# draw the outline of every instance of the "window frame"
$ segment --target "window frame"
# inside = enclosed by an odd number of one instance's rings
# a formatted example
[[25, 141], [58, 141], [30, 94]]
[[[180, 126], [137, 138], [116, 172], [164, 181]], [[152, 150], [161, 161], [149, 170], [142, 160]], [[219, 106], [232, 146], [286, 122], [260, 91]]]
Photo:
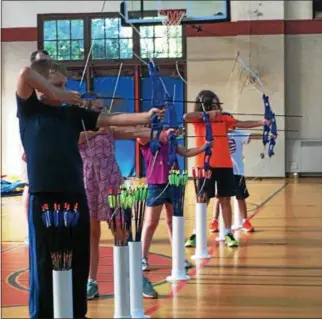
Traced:
[[[61, 13], [57, 14], [38, 14], [37, 17], [38, 39], [38, 49], [43, 49], [44, 45], [44, 22], [50, 20], [59, 20], [84, 19], [84, 60], [60, 60], [59, 62], [64, 64], [67, 67], [83, 67], [86, 61], [92, 43], [91, 34], [91, 19], [120, 18], [119, 13], [117, 12], [105, 12], [103, 13], [75, 13], [65, 14]], [[138, 58], [133, 55], [132, 59], [110, 59], [94, 60], [90, 58], [88, 63], [88, 67], [95, 66], [105, 66], [123, 63], [125, 65], [133, 66], [142, 63]], [[182, 57], [178, 58], [154, 58], [154, 60], [158, 62], [159, 65], [168, 65], [177, 62], [181, 62], [186, 60], [187, 43], [186, 36], [186, 29], [185, 25], [182, 25]], [[140, 56], [140, 37], [133, 29], [133, 51]], [[157, 15], [157, 11], [144, 12], [146, 16]]]

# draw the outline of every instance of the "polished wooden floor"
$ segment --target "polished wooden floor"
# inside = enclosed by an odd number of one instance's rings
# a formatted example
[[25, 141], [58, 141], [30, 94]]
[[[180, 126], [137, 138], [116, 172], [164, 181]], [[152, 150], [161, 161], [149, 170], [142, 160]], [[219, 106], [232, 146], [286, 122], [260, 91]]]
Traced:
[[[322, 179], [301, 179], [297, 180], [277, 180], [257, 182], [249, 182], [250, 197], [248, 202], [255, 215], [252, 221], [257, 231], [253, 234], [239, 233], [240, 248], [232, 250], [215, 242], [215, 235], [209, 235], [208, 248], [213, 257], [190, 271], [191, 281], [172, 285], [163, 281], [170, 272], [170, 259], [171, 251], [167, 236], [166, 228], [162, 219], [151, 250], [153, 269], [148, 275], [155, 284], [160, 296], [159, 300], [144, 300], [146, 313], [155, 318], [322, 318]], [[3, 198], [2, 204], [2, 318], [17, 318], [28, 317], [27, 299], [27, 290], [20, 291], [19, 287], [27, 285], [28, 250], [23, 243], [26, 225], [19, 198]], [[88, 316], [94, 318], [111, 318], [113, 314], [112, 286], [105, 283], [111, 280], [111, 258], [104, 271], [101, 266], [100, 285], [106, 287], [106, 297], [100, 300], [89, 302]], [[195, 197], [190, 183], [187, 190], [186, 211], [186, 234], [192, 230], [194, 223], [194, 205]], [[112, 238], [108, 229], [104, 225], [102, 245], [103, 258], [109, 258], [111, 249], [106, 247], [112, 247]], [[14, 273], [24, 275], [17, 281], [21, 284], [12, 286]], [[186, 249], [186, 257], [193, 255], [194, 249]], [[210, 220], [212, 207], [210, 206], [208, 215]]]

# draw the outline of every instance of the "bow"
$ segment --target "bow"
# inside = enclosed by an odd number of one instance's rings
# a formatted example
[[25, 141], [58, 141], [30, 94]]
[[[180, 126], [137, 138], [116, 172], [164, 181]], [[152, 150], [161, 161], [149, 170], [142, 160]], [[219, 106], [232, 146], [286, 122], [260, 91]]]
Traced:
[[[206, 133], [205, 137], [206, 141], [211, 143], [214, 140], [212, 132], [212, 128], [211, 123], [209, 118], [209, 114], [204, 111], [206, 110], [204, 110], [202, 119], [203, 119], [205, 125]], [[212, 155], [212, 153], [211, 144], [208, 144], [205, 148], [204, 163], [204, 167], [205, 171], [209, 171], [210, 169], [210, 159]]]
[[[162, 131], [165, 126], [169, 128], [178, 128], [177, 121], [176, 123], [177, 118], [173, 101], [167, 90], [165, 85], [159, 73], [159, 70], [152, 60], [148, 64], [148, 69], [149, 75], [151, 79], [152, 85], [152, 107], [162, 108], [166, 108], [166, 117], [168, 118], [168, 122], [165, 125], [164, 120], [161, 122], [157, 115], [154, 115], [151, 120], [150, 147], [151, 152], [154, 157], [151, 168], [150, 174], [152, 173], [155, 165], [155, 162], [161, 147], [160, 140], [160, 135]], [[168, 158], [169, 166], [172, 167], [177, 163], [176, 151], [177, 143], [175, 133], [169, 135], [168, 151], [169, 150]]]
[[209, 141], [209, 144], [205, 147], [204, 156], [204, 173], [205, 177], [202, 185], [197, 195], [197, 199], [202, 192], [206, 184], [206, 182], [210, 177], [211, 172], [210, 169], [210, 161], [212, 154], [212, 147], [210, 143], [213, 142], [214, 138], [213, 139], [212, 125], [210, 121], [209, 115], [206, 111], [204, 104], [201, 98], [200, 97], [200, 102], [202, 106], [203, 112], [202, 119], [205, 125], [206, 135], [205, 133], [205, 138], [208, 143]]
[[[272, 110], [269, 100], [269, 98], [267, 95], [263, 94], [264, 110], [264, 116], [265, 120], [271, 121], [269, 126], [266, 122], [265, 125], [264, 123], [262, 140], [264, 147], [264, 151], [265, 149], [267, 144], [269, 145], [268, 150], [268, 155], [270, 159], [274, 154], [274, 148], [276, 144], [276, 139], [278, 135], [277, 130], [277, 126], [276, 121], [275, 114]], [[263, 158], [264, 156], [264, 152], [261, 157]]]
[[[161, 109], [165, 106], [163, 89], [160, 76], [159, 75], [159, 70], [151, 60], [148, 65], [148, 69], [149, 75], [151, 79], [152, 85], [152, 107], [156, 107]], [[158, 115], [154, 115], [151, 120], [150, 146], [151, 152], [156, 159], [161, 146], [160, 143], [160, 135], [163, 129], [164, 123], [158, 117]], [[154, 167], [155, 159], [154, 159], [152, 168]], [[154, 132], [156, 134], [154, 137]]]

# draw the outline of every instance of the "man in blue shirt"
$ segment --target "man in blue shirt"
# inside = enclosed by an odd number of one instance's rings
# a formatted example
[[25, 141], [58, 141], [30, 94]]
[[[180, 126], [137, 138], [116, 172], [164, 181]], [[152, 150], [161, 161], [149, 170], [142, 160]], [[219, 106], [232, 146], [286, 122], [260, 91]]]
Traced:
[[52, 210], [54, 204], [60, 204], [62, 209], [67, 202], [72, 210], [76, 204], [80, 215], [78, 223], [73, 232], [72, 244], [73, 294], [73, 309], [75, 318], [85, 318], [87, 310], [87, 301], [86, 290], [89, 267], [89, 215], [83, 182], [82, 167], [82, 162], [78, 149], [78, 141], [81, 130], [94, 130], [100, 127], [115, 126], [129, 126], [149, 123], [151, 116], [157, 113], [162, 117], [164, 113], [156, 108], [144, 113], [111, 115], [106, 113], [99, 113], [76, 106], [61, 107], [62, 103], [81, 106], [82, 102], [77, 92], [67, 91], [53, 85], [46, 79], [49, 75], [50, 61], [42, 60], [33, 62], [32, 67], [24, 67], [19, 76], [17, 86], [17, 114], [19, 121], [21, 139], [26, 155], [30, 197], [28, 222], [29, 226], [30, 295], [29, 306], [31, 318], [53, 318], [52, 262], [48, 245], [48, 233], [42, 220], [43, 206], [47, 203]]

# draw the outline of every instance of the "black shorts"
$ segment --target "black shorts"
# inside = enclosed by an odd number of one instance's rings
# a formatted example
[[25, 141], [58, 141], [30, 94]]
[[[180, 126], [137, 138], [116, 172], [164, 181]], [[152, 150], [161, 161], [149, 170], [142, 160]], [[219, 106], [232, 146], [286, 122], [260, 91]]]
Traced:
[[206, 187], [208, 199], [216, 197], [232, 197], [236, 195], [236, 185], [234, 176], [232, 168], [211, 168], [212, 172], [212, 175], [209, 181], [207, 182]]
[[249, 197], [249, 193], [247, 188], [246, 183], [244, 176], [238, 175], [234, 175], [236, 186], [236, 196], [237, 200], [244, 200]]

